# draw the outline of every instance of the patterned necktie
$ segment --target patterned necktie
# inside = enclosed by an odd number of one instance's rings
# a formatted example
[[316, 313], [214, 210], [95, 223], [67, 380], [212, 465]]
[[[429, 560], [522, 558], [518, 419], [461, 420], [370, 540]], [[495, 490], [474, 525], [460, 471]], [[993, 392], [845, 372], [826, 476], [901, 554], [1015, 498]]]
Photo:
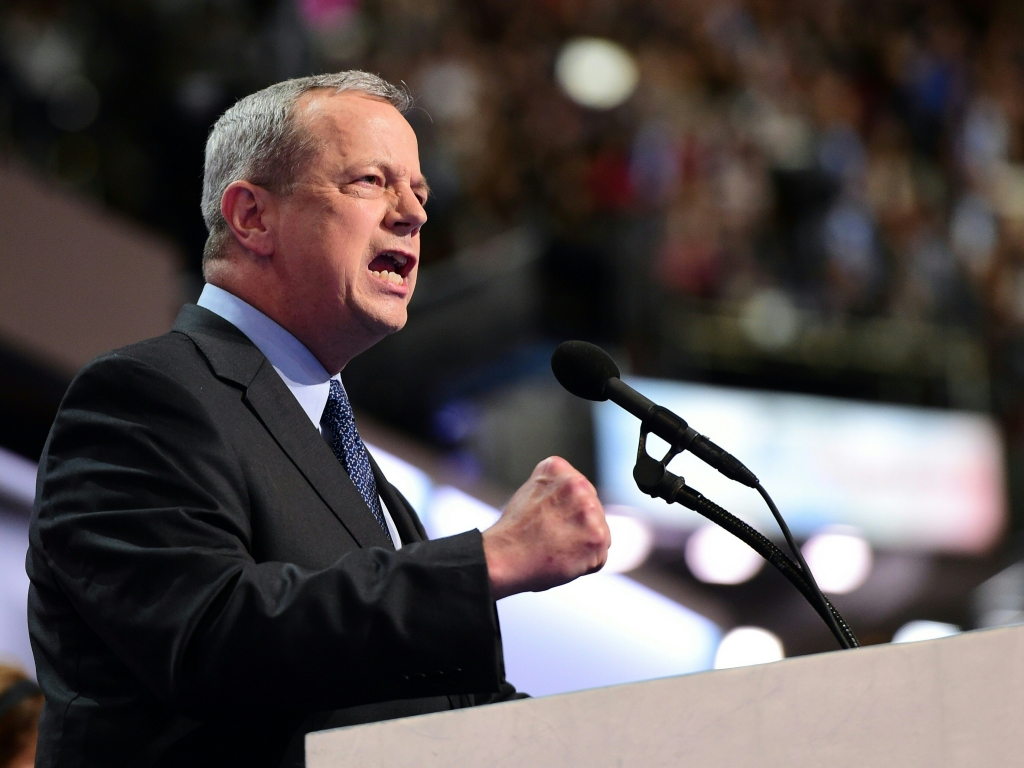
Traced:
[[345, 468], [354, 484], [388, 539], [393, 542], [381, 507], [376, 484], [369, 461], [369, 456], [356, 428], [353, 411], [344, 388], [337, 379], [331, 379], [329, 397], [325, 407], [322, 421], [331, 431], [331, 446], [335, 455]]

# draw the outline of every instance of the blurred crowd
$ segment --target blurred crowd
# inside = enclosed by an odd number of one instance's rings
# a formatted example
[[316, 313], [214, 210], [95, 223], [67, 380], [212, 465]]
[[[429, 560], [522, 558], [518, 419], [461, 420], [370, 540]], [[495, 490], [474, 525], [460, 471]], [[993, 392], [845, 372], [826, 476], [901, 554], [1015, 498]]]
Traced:
[[[537, 228], [548, 244], [543, 268], [553, 296], [548, 327], [620, 341], [652, 334], [656, 301], [678, 299], [709, 308], [738, 306], [764, 294], [816, 319], [887, 317], [968, 329], [993, 350], [995, 369], [1024, 379], [1024, 197], [1024, 11], [1018, 3], [853, 0], [210, 0], [11, 0], [1, 13], [0, 145], [70, 186], [100, 197], [172, 235], [196, 269], [204, 235], [198, 209], [202, 143], [211, 121], [236, 98], [275, 79], [358, 66], [407, 83], [419, 101], [410, 118], [420, 137], [423, 166], [435, 192], [424, 243], [426, 267], [521, 223]], [[619, 107], [597, 110], [573, 103], [554, 78], [555, 63], [565, 41], [582, 36], [611, 39], [631, 52], [639, 72], [637, 91]]]
[[[449, 221], [447, 249], [508, 218], [533, 217], [561, 247], [555, 260], [610, 307], [635, 270], [644, 274], [646, 295], [672, 294], [717, 303], [740, 303], [769, 288], [802, 311], [821, 317], [882, 315], [970, 327], [981, 336], [1013, 334], [1024, 320], [1024, 170], [1021, 140], [1021, 10], [1013, 4], [752, 1], [748, 2], [585, 2], [483, 3], [475, 14], [439, 3], [418, 3], [417, 27], [433, 14], [438, 36], [425, 50], [382, 51], [379, 61], [391, 74], [406, 73], [433, 122], [424, 127], [426, 161], [441, 183], [437, 205]], [[574, 35], [606, 36], [633, 52], [640, 69], [639, 90], [622, 106], [604, 113], [575, 106], [550, 76], [561, 43]], [[629, 316], [612, 333], [631, 331]]]

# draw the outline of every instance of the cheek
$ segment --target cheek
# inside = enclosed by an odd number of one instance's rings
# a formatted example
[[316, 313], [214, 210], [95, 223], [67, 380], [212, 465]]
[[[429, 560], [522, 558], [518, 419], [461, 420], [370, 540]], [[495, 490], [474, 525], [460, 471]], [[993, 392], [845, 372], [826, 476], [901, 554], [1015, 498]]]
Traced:
[[368, 251], [366, 242], [354, 237], [350, 233], [343, 230], [335, 230], [318, 243], [317, 254], [311, 254], [312, 260], [318, 263], [318, 278], [325, 286], [335, 286], [338, 290], [345, 291], [347, 287], [353, 284], [369, 273], [366, 268]]
[[369, 257], [373, 249], [373, 245], [380, 229], [380, 220], [373, 215], [377, 211], [357, 210], [355, 211], [345, 211], [346, 215], [339, 216], [333, 221], [329, 236], [329, 253], [338, 263], [340, 269], [354, 273], [364, 273], [370, 261]]

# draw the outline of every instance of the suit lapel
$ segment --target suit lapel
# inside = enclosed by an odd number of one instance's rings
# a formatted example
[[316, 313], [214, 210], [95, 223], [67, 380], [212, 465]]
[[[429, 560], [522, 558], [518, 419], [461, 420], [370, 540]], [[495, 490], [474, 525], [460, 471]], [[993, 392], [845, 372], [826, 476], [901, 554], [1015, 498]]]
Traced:
[[375, 520], [372, 513], [331, 450], [273, 367], [251, 341], [235, 327], [215, 314], [199, 307], [185, 305], [173, 329], [187, 335], [196, 343], [217, 375], [242, 386], [245, 391], [244, 400], [271, 435], [339, 521], [361, 547], [377, 546], [391, 548], [392, 544]]
[[342, 524], [361, 546], [392, 547], [391, 542], [382, 530], [346, 472], [270, 363], [266, 361], [247, 389], [245, 398], [266, 428]]

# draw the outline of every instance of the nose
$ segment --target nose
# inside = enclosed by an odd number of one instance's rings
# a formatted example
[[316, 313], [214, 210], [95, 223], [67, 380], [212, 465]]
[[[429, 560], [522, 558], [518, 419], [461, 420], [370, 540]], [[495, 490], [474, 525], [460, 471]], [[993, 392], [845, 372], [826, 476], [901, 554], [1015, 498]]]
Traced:
[[386, 221], [388, 228], [401, 235], [415, 236], [427, 219], [427, 215], [423, 205], [410, 186], [403, 185], [396, 190], [395, 203], [387, 214]]

